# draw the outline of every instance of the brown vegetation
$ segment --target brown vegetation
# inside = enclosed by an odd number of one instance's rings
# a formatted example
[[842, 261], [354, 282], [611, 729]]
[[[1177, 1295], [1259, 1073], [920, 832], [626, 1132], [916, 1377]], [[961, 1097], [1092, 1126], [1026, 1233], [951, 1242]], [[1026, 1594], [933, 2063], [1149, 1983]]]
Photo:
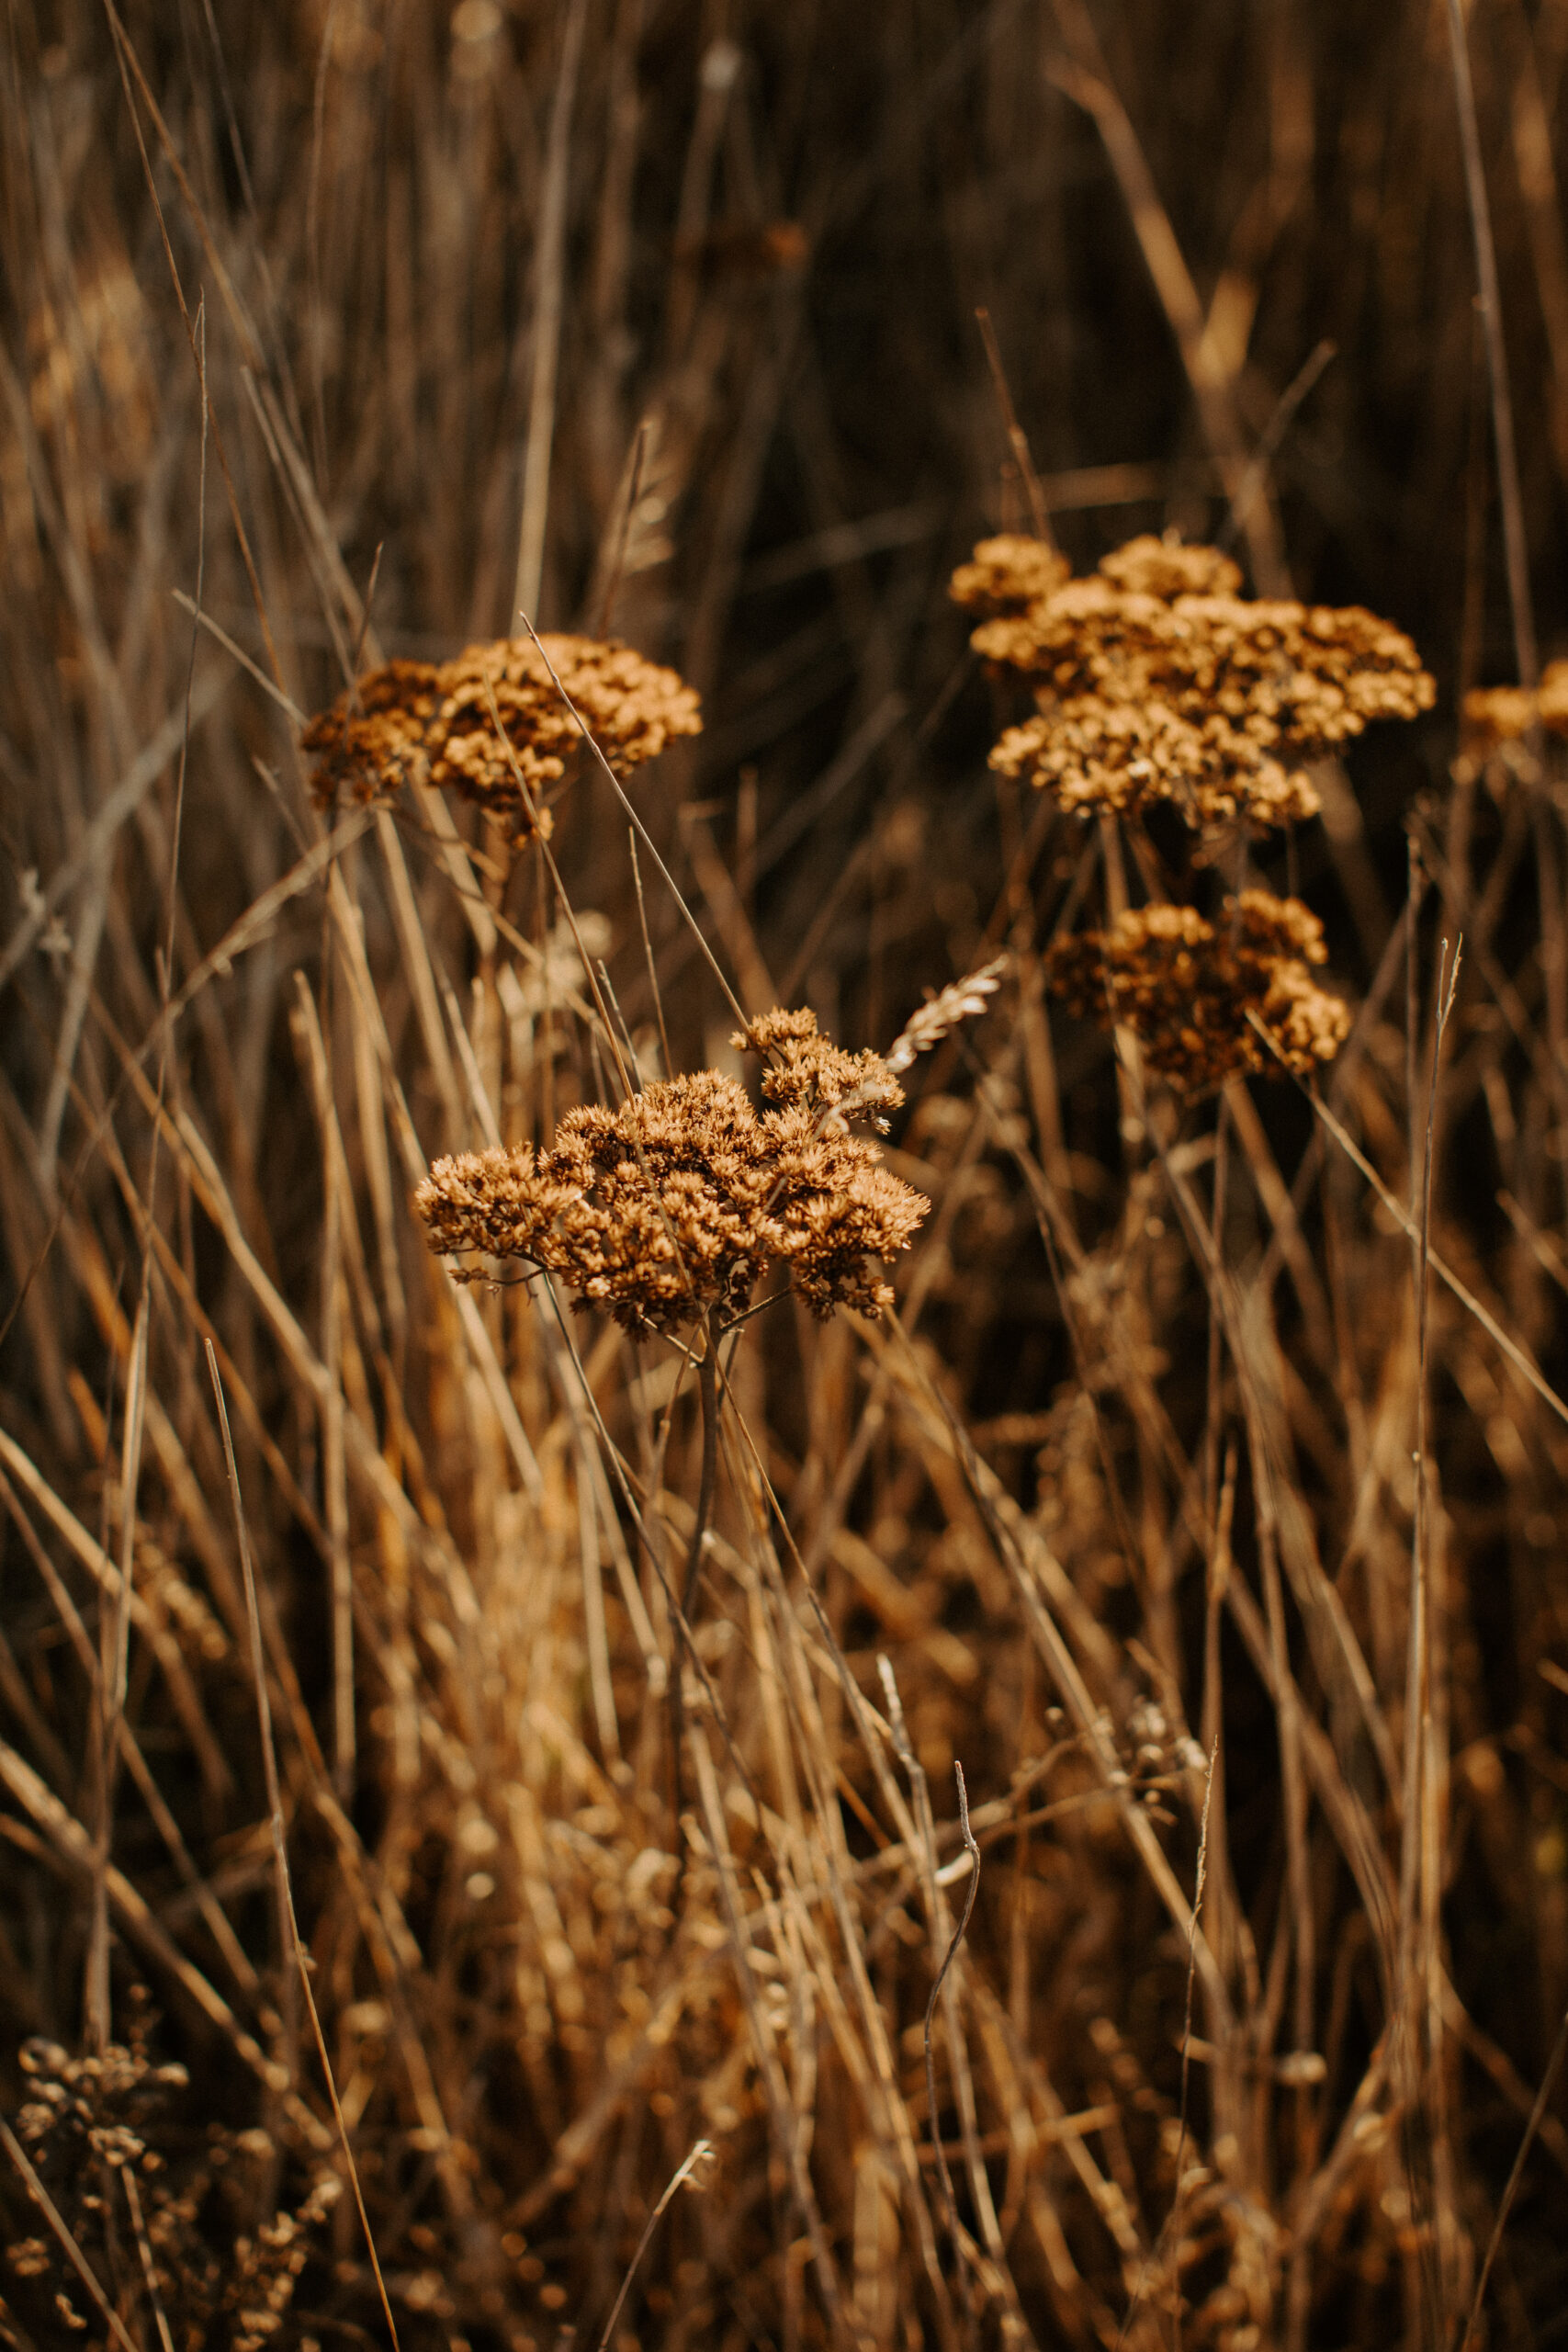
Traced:
[[1466, 12], [1516, 424], [1496, 433], [1445, 11], [1212, 0], [779, 7], [16, 0], [0, 95], [0, 2352], [503, 2352], [1022, 2346], [1110, 2352], [1456, 2352], [1551, 2345], [1562, 2329], [1568, 1980], [1568, 968], [1562, 662], [1567, 646], [1568, 300], [1553, 130], [1568, 95], [1568, 11], [1479, 0]]

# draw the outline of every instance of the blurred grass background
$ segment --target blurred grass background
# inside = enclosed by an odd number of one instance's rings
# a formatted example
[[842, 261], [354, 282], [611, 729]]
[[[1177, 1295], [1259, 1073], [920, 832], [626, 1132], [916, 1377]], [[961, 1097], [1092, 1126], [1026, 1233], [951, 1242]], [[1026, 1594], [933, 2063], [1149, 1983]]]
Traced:
[[[155, 2289], [100, 2150], [52, 2142], [56, 2193], [133, 2343], [249, 2344], [237, 2249], [340, 2159], [273, 1896], [244, 1605], [204, 1341], [216, 1347], [255, 1553], [300, 1928], [400, 2335], [412, 2345], [595, 2343], [654, 2202], [700, 2134], [712, 2174], [656, 2234], [618, 2323], [629, 2341], [1212, 2345], [1453, 2343], [1568, 1994], [1568, 1580], [1562, 1421], [1450, 1293], [1418, 1363], [1410, 1252], [1293, 1088], [1232, 1088], [1160, 1156], [1106, 1046], [1043, 1001], [1038, 949], [1100, 893], [1094, 837], [997, 780], [984, 754], [1005, 714], [968, 652], [946, 574], [983, 533], [1029, 513], [975, 311], [987, 312], [1055, 530], [1080, 570], [1136, 531], [1231, 532], [1261, 589], [1364, 602], [1407, 629], [1440, 684], [1421, 728], [1356, 745], [1325, 816], [1286, 844], [1223, 846], [1328, 925], [1335, 978], [1363, 1010], [1329, 1101], [1402, 1201], [1425, 1124], [1438, 942], [1467, 934], [1436, 1125], [1435, 1246], [1548, 1382], [1567, 1378], [1562, 778], [1524, 757], [1456, 766], [1456, 708], [1469, 685], [1515, 675], [1483, 341], [1445, 9], [1411, 1], [659, 6], [659, 0], [224, 1], [7, 12], [0, 171], [0, 2004], [7, 2108], [28, 2096], [11, 2053], [122, 2041], [144, 1981], [151, 2050], [191, 2076], [161, 2109], [140, 2075], [137, 2132], [167, 2159], [150, 2222]], [[519, 600], [542, 627], [615, 630], [700, 687], [707, 730], [637, 783], [640, 808], [750, 1009], [807, 1001], [847, 1046], [886, 1045], [928, 989], [1004, 947], [1009, 986], [987, 1021], [914, 1072], [889, 1156], [933, 1216], [899, 1275], [902, 1340], [773, 1312], [735, 1360], [738, 1433], [696, 1637], [713, 1684], [684, 1826], [671, 1821], [662, 1592], [601, 1446], [602, 1421], [678, 1546], [696, 1458], [690, 1396], [609, 1329], [561, 1327], [523, 1293], [460, 1297], [423, 1250], [407, 1204], [430, 1157], [539, 1131], [599, 1084], [574, 954], [536, 863], [417, 801], [341, 822], [330, 846], [303, 790], [297, 719], [341, 691], [345, 671], [505, 632]], [[1537, 629], [1563, 650], [1568, 270], [1557, 175], [1568, 6], [1473, 0], [1468, 31], [1506, 329]], [[668, 896], [645, 869], [650, 983], [624, 820], [591, 773], [564, 802], [556, 849], [630, 1025], [680, 1069], [725, 1060], [732, 1023]], [[1487, 2340], [1558, 2339], [1564, 2302], [1562, 2096], [1548, 2104], [1500, 2250]], [[349, 2198], [255, 2342], [378, 2341], [385, 2325]], [[1426, 1379], [1435, 1644], [1420, 1821], [1401, 1818], [1400, 1777], [1417, 1385]], [[951, 1766], [961, 1761], [983, 1839], [976, 1908], [933, 2055], [940, 2113], [928, 2113], [921, 2021], [961, 1883]], [[13, 2262], [0, 2280], [14, 2340], [107, 2339], [69, 2272]], [[1205, 1951], [1185, 2031], [1196, 1856], [1218, 1736], [1205, 1855]], [[934, 2127], [955, 2174], [956, 2234], [931, 2158]], [[4, 2195], [17, 2243], [40, 2228], [17, 2181]], [[1420, 1918], [1393, 1933], [1406, 1856]]]

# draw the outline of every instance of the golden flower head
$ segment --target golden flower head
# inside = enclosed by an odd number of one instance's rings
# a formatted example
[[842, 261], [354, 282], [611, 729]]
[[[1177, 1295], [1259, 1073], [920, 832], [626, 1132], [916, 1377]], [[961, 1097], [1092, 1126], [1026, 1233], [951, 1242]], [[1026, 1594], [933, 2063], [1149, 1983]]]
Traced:
[[1023, 611], [1038, 598], [1049, 595], [1070, 577], [1070, 564], [1052, 545], [1041, 539], [1008, 533], [984, 540], [976, 546], [971, 562], [958, 567], [951, 577], [949, 592], [954, 603], [987, 616]]
[[1171, 601], [1183, 594], [1239, 594], [1243, 574], [1233, 560], [1218, 549], [1208, 546], [1184, 544], [1175, 539], [1145, 533], [1101, 559], [1100, 572], [1123, 591]]
[[710, 1311], [728, 1318], [742, 1312], [756, 1283], [778, 1264], [812, 1313], [825, 1319], [840, 1304], [877, 1317], [894, 1295], [874, 1263], [908, 1247], [930, 1204], [884, 1168], [876, 1145], [850, 1132], [846, 1118], [873, 1088], [877, 1104], [897, 1103], [902, 1091], [874, 1055], [849, 1056], [818, 1036], [812, 1014], [776, 1012], [761, 1017], [737, 1043], [773, 1055], [761, 1082], [769, 1105], [759, 1114], [739, 1081], [710, 1070], [651, 1084], [614, 1110], [592, 1104], [567, 1113], [551, 1146], [463, 1154], [437, 1161], [415, 1197], [432, 1250], [520, 1260], [561, 1277], [581, 1307], [603, 1306], [631, 1333], [677, 1332]]
[[543, 796], [562, 780], [582, 745], [581, 732], [555, 679], [614, 766], [623, 773], [657, 755], [671, 738], [701, 732], [698, 695], [673, 671], [653, 664], [625, 645], [566, 634], [477, 643], [444, 665], [395, 662], [369, 673], [307, 728], [301, 741], [317, 757], [311, 778], [312, 795], [323, 805], [344, 789], [366, 802], [391, 794], [411, 773], [471, 798], [506, 820], [519, 836], [533, 830], [530, 799], [543, 831], [550, 830]]
[[1316, 812], [1320, 801], [1303, 767], [1380, 718], [1412, 718], [1431, 705], [1436, 690], [1407, 636], [1367, 611], [1240, 597], [1237, 567], [1219, 550], [1144, 537], [1104, 558], [1097, 576], [1067, 581], [1025, 601], [996, 602], [970, 641], [996, 670], [1018, 672], [1033, 688], [1038, 716], [1004, 735], [991, 755], [994, 767], [1052, 788], [1067, 807], [1133, 812], [1168, 800], [1195, 826], [1241, 818], [1267, 827]]
[[1534, 693], [1523, 687], [1508, 686], [1473, 690], [1466, 695], [1462, 707], [1461, 729], [1465, 750], [1483, 757], [1508, 742], [1523, 741], [1538, 724], [1549, 734], [1568, 737], [1568, 661], [1559, 660], [1548, 664]]
[[[1321, 922], [1303, 903], [1251, 888], [1226, 901], [1217, 925], [1191, 908], [1160, 904], [1122, 913], [1106, 931], [1082, 933], [1052, 946], [1045, 957], [1047, 985], [1077, 1014], [1133, 1031], [1149, 1064], [1183, 1093], [1197, 1094], [1238, 1073], [1279, 1075], [1283, 1067], [1302, 1076], [1337, 1053], [1349, 1031], [1346, 1004], [1316, 985], [1308, 967], [1325, 961]], [[1260, 1023], [1275, 1049], [1253, 1028], [1251, 1016]]]
[[1139, 810], [1156, 798], [1170, 800], [1194, 828], [1247, 818], [1272, 826], [1316, 813], [1321, 802], [1307, 775], [1271, 754], [1264, 730], [1241, 731], [1215, 712], [1197, 722], [1160, 701], [1125, 702], [1095, 694], [1070, 697], [1004, 733], [990, 755], [993, 768], [1050, 788], [1066, 809]]
[[397, 789], [406, 776], [417, 771], [423, 759], [427, 732], [441, 701], [440, 671], [433, 664], [396, 660], [361, 677], [355, 689], [309, 722], [301, 736], [302, 748], [313, 756], [311, 792], [319, 805], [327, 805], [343, 791], [364, 802]]
[[[444, 668], [446, 696], [437, 718], [442, 738], [432, 754], [432, 779], [512, 818], [526, 815], [517, 769], [536, 798], [541, 787], [558, 781], [582, 743], [581, 730], [550, 674], [550, 668], [611, 763], [623, 772], [657, 756], [671, 738], [701, 732], [698, 696], [674, 672], [653, 664], [624, 644], [570, 636], [545, 636], [536, 646], [529, 637], [471, 647]], [[490, 704], [492, 693], [513, 757], [498, 739]]]

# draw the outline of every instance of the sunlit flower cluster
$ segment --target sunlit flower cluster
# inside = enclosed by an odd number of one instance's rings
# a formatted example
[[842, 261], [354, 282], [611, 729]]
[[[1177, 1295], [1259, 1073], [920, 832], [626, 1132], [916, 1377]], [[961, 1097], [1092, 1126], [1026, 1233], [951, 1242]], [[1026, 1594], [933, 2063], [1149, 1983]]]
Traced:
[[[1159, 801], [1174, 804], [1194, 828], [1242, 819], [1267, 828], [1315, 813], [1320, 801], [1306, 767], [1379, 718], [1412, 718], [1432, 703], [1435, 688], [1407, 636], [1366, 610], [1241, 597], [1238, 568], [1219, 550], [1145, 536], [1105, 557], [1096, 575], [1066, 580], [1055, 551], [1032, 541], [987, 541], [953, 577], [953, 594], [969, 609], [987, 613], [970, 641], [994, 670], [1017, 673], [1033, 690], [1036, 715], [1005, 733], [992, 753], [992, 766], [1051, 789], [1066, 808], [1134, 813]], [[1032, 579], [1054, 583], [1024, 594]]]
[[560, 1278], [582, 1306], [601, 1306], [632, 1333], [677, 1332], [709, 1312], [728, 1320], [745, 1311], [754, 1287], [776, 1265], [811, 1312], [823, 1318], [840, 1304], [877, 1317], [894, 1295], [877, 1263], [906, 1249], [930, 1204], [884, 1167], [875, 1144], [849, 1131], [849, 1114], [901, 1102], [898, 1083], [874, 1055], [849, 1056], [818, 1035], [813, 1014], [773, 1011], [734, 1042], [766, 1055], [761, 1114], [739, 1081], [711, 1069], [649, 1085], [615, 1109], [589, 1104], [567, 1113], [548, 1150], [524, 1147], [442, 1159], [415, 1195], [434, 1250], [524, 1261]]

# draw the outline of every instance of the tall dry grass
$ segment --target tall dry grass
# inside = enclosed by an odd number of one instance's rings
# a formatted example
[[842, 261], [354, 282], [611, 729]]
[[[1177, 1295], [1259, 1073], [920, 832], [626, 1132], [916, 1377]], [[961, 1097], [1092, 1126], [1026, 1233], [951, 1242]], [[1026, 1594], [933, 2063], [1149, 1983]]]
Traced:
[[[323, 2345], [592, 2346], [613, 2313], [621, 2343], [1291, 2346], [1456, 2344], [1568, 1998], [1568, 1647], [1561, 1294], [1568, 1276], [1562, 777], [1525, 752], [1453, 768], [1457, 695], [1515, 659], [1448, 22], [1439, 9], [919, 1], [860, 12], [600, 1], [155, 8], [17, 4], [6, 24], [0, 755], [4, 796], [0, 1758], [8, 2259], [0, 2324], [15, 2344]], [[525, 1289], [459, 1293], [419, 1241], [410, 1195], [439, 1152], [541, 1133], [604, 1079], [577, 947], [539, 865], [429, 794], [322, 824], [304, 796], [297, 723], [379, 654], [446, 655], [521, 603], [545, 626], [612, 625], [701, 688], [708, 729], [638, 782], [638, 807], [747, 1010], [806, 1001], [843, 1044], [885, 1046], [930, 988], [1007, 953], [995, 1009], [915, 1066], [889, 1163], [933, 1201], [887, 1328], [771, 1310], [739, 1335], [672, 1770], [671, 1574], [691, 1536], [700, 1431], [680, 1362]], [[975, 311], [981, 305], [1058, 535], [1082, 565], [1140, 526], [1233, 533], [1258, 586], [1363, 599], [1412, 631], [1444, 689], [1432, 724], [1325, 772], [1325, 817], [1283, 848], [1217, 847], [1319, 907], [1358, 1019], [1321, 1097], [1238, 1081], [1177, 1122], [1043, 996], [1041, 950], [1057, 932], [1160, 881], [1161, 839], [1139, 860], [985, 771], [995, 714], [944, 582], [979, 532], [1029, 512]], [[1568, 285], [1555, 160], [1568, 10], [1478, 0], [1468, 20], [1543, 651], [1562, 639]], [[590, 769], [563, 805], [554, 845], [570, 900], [648, 1065], [725, 1066], [732, 1018], [675, 904]], [[1546, 2346], [1562, 2333], [1562, 2092], [1538, 2114], [1473, 2341]], [[1464, 933], [1458, 998], [1438, 1052], [1438, 944]], [[273, 1731], [260, 1736], [243, 1537]], [[232, 1428], [236, 1519], [208, 1348]]]

